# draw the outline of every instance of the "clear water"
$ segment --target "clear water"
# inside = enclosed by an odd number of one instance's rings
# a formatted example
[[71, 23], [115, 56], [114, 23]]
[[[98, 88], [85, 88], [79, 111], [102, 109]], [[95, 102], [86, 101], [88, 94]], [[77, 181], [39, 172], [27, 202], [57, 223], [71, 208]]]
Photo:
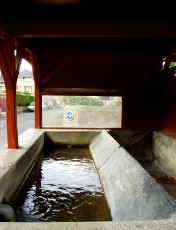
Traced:
[[39, 159], [12, 204], [11, 204], [16, 213], [17, 221], [25, 222], [52, 221], [107, 221], [111, 219], [99, 178], [96, 170], [88, 147], [55, 147], [50, 147], [43, 150]]

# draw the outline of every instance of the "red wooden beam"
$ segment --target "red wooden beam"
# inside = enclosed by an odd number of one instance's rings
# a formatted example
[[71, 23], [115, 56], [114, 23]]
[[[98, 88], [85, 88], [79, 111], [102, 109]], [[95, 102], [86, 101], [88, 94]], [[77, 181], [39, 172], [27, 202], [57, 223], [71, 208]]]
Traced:
[[154, 81], [151, 80], [149, 76], [150, 75], [147, 75], [146, 71], [145, 71], [139, 66], [135, 63], [133, 62], [129, 63], [132, 64], [133, 68], [135, 68], [136, 72], [141, 74], [139, 75], [144, 79], [151, 89], [156, 90], [156, 85], [155, 87]]
[[176, 30], [172, 29], [176, 27], [176, 22], [169, 22], [165, 23], [159, 22], [131, 22], [123, 21], [119, 22], [109, 21], [61, 21], [58, 22], [54, 21], [43, 22], [39, 21], [31, 21], [33, 22], [25, 21], [21, 22], [16, 22], [12, 23], [13, 28], [15, 32], [15, 38], [38, 37], [176, 37]]
[[63, 60], [60, 64], [53, 69], [48, 75], [46, 75], [42, 81], [42, 86], [45, 86], [53, 77], [54, 76], [57, 74], [59, 78], [59, 75], [67, 66], [69, 62], [69, 60]]
[[129, 51], [130, 52], [125, 52], [105, 51], [99, 51], [81, 50], [67, 50], [53, 49], [49, 49], [45, 48], [40, 51], [40, 57], [42, 58], [51, 59], [55, 58], [66, 59], [73, 59], [78, 60], [82, 59], [86, 60], [93, 59], [110, 59], [108, 58], [115, 60], [126, 60], [127, 57], [133, 59], [139, 57], [139, 54], [133, 52], [133, 53]]
[[25, 47], [23, 46], [18, 46], [17, 51], [16, 49], [17, 54], [16, 52], [15, 63], [15, 75], [17, 81], [17, 79], [19, 74], [19, 70], [20, 68], [23, 55]]
[[13, 81], [12, 77], [8, 64], [4, 51], [4, 45], [2, 40], [0, 43], [0, 68], [5, 82], [6, 88], [12, 88], [13, 86]]
[[31, 62], [33, 73], [34, 80], [35, 84], [35, 88], [39, 88], [40, 86], [40, 76], [39, 71], [40, 73], [39, 62], [39, 58], [36, 54], [31, 51], [30, 52]]
[[14, 88], [10, 88], [12, 89], [6, 89], [6, 108], [7, 126], [7, 136], [8, 148], [13, 149], [17, 149], [19, 147], [18, 144], [18, 139], [17, 122], [16, 104], [16, 89]]
[[39, 58], [34, 52], [30, 51], [31, 62], [32, 66], [34, 79], [35, 85], [35, 109], [34, 114], [35, 112], [35, 128], [42, 128], [42, 101], [41, 88], [40, 75], [40, 71]]
[[0, 21], [0, 35], [3, 39], [4, 35], [7, 36], [5, 35], [13, 36], [13, 33], [11, 29], [8, 25], [2, 18], [1, 16]]
[[15, 81], [16, 76], [15, 75], [15, 54], [14, 52], [15, 42], [13, 38], [14, 37], [9, 36], [5, 36], [4, 39], [4, 52], [8, 65], [13, 81]]
[[16, 83], [15, 66], [14, 45], [14, 41], [13, 37], [7, 36], [5, 36], [3, 46], [3, 51], [2, 48], [0, 53], [1, 53], [3, 60], [3, 62], [6, 64], [3, 66], [4, 70], [4, 79], [6, 83], [7, 87], [6, 88], [6, 107], [7, 127], [7, 132], [8, 148], [17, 149], [18, 147], [18, 138], [17, 123], [16, 102]]
[[40, 88], [35, 88], [35, 112], [34, 110], [35, 114], [35, 128], [39, 128], [38, 129], [42, 128], [42, 97]]

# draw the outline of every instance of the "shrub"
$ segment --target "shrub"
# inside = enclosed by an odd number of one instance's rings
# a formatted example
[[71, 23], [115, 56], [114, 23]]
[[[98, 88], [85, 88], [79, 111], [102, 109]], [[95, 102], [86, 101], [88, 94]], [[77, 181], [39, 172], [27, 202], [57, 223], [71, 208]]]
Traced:
[[61, 100], [62, 102], [63, 103], [69, 105], [80, 105], [95, 106], [100, 106], [104, 105], [103, 101], [100, 100], [100, 99], [87, 96], [63, 96]]
[[34, 102], [34, 96], [30, 95], [30, 93], [26, 92], [17, 92], [16, 95], [16, 105], [19, 106], [25, 106], [29, 105], [33, 100]]
[[114, 103], [115, 106], [121, 106], [122, 104], [122, 99], [120, 97], [116, 99]]

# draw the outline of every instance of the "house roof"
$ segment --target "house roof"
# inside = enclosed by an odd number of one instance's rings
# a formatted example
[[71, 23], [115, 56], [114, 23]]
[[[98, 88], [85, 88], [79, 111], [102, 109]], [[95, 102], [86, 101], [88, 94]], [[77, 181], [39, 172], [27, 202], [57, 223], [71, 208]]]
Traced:
[[19, 76], [17, 77], [22, 78], [32, 78], [32, 71], [25, 69], [23, 71], [19, 72]]
[[[32, 78], [33, 77], [32, 72], [32, 71], [25, 69], [23, 71], [19, 72], [19, 74], [18, 78]], [[0, 82], [4, 82], [4, 79], [1, 73], [0, 75]]]

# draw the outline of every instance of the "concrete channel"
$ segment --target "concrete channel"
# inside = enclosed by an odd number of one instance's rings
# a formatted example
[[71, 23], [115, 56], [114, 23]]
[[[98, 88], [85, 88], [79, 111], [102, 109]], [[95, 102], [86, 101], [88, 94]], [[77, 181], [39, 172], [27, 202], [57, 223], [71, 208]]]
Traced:
[[[88, 143], [103, 187], [112, 218], [112, 221], [98, 222], [75, 222], [71, 223], [67, 222], [44, 223], [38, 222], [34, 223], [12, 222], [0, 222], [0, 229], [13, 229], [17, 228], [26, 229], [91, 229], [176, 229], [176, 219], [175, 214], [176, 202], [175, 198], [170, 195], [140, 164], [136, 159], [127, 152], [125, 148], [120, 145], [112, 136], [108, 130], [99, 131], [91, 130], [78, 131], [68, 130], [49, 130], [29, 129], [19, 136], [19, 140], [20, 148], [15, 150], [4, 147], [0, 151], [0, 203], [10, 203], [16, 193], [31, 169], [44, 144], [45, 140], [49, 140], [55, 143], [60, 144], [83, 145]], [[175, 175], [175, 169], [174, 165], [175, 157], [174, 153], [176, 144], [175, 136], [166, 134], [161, 132], [153, 132], [153, 149], [157, 165], [170, 175]], [[167, 150], [166, 157], [164, 153]]]

